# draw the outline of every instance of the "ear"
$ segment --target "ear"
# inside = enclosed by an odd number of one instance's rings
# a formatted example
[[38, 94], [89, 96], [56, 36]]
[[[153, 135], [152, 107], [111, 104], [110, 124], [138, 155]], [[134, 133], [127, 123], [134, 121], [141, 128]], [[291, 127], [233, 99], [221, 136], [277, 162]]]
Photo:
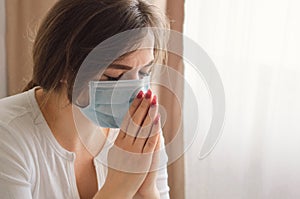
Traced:
[[59, 81], [61, 82], [59, 83], [66, 84], [67, 84], [67, 80], [63, 79]]

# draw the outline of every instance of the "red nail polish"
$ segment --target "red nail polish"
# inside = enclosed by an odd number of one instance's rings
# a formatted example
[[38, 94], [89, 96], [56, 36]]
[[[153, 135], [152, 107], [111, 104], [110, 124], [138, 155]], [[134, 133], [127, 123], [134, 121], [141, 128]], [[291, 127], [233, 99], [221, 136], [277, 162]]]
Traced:
[[157, 98], [155, 94], [152, 100], [151, 105], [154, 106], [157, 104]]
[[152, 93], [153, 92], [149, 89], [146, 94], [145, 96], [147, 100], [148, 99], [151, 97]]
[[140, 91], [137, 96], [138, 99], [141, 99], [144, 95], [143, 91]]

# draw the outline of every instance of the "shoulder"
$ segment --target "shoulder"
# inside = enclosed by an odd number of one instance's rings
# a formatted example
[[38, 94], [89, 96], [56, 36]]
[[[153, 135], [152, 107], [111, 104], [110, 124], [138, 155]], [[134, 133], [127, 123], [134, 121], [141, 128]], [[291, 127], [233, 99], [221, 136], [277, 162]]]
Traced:
[[[0, 171], [1, 175], [13, 175], [14, 172], [18, 172], [21, 176], [27, 175], [31, 165], [30, 165], [32, 160], [30, 155], [32, 152], [33, 147], [35, 147], [35, 138], [34, 134], [35, 130], [34, 121], [34, 111], [31, 104], [29, 96], [30, 92], [26, 92], [9, 97], [0, 100], [0, 143]], [[33, 92], [34, 96], [34, 91], [30, 91]]]
[[[23, 135], [23, 132], [31, 132], [34, 128], [35, 121], [39, 114], [38, 111], [38, 106], [35, 99], [35, 93], [33, 88], [31, 90], [12, 96], [0, 99], [0, 125], [4, 128], [9, 129], [10, 132], [16, 136], [26, 136], [30, 135]], [[4, 129], [0, 130], [0, 134], [4, 133], [3, 132]]]
[[9, 124], [14, 120], [25, 115], [30, 113], [32, 110], [30, 100], [30, 95], [34, 95], [34, 91], [30, 89], [30, 91], [25, 92], [8, 97], [0, 99], [0, 111], [1, 109], [0, 116], [0, 122], [7, 124]]

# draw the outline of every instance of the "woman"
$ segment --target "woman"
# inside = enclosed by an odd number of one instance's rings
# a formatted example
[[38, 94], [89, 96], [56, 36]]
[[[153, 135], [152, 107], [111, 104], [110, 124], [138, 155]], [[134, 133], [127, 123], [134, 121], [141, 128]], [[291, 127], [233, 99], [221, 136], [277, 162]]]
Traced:
[[[157, 99], [149, 88], [149, 76], [154, 64], [162, 60], [166, 54], [159, 50], [165, 48], [167, 37], [160, 38], [159, 32], [148, 30], [146, 38], [145, 31], [138, 31], [138, 34], [129, 34], [120, 41], [115, 39], [117, 47], [108, 54], [113, 62], [98, 63], [93, 65], [85, 64], [83, 73], [81, 70], [86, 58], [97, 45], [122, 32], [136, 29], [141, 30], [147, 27], [169, 28], [165, 18], [156, 8], [144, 0], [59, 0], [49, 12], [39, 28], [33, 47], [33, 76], [23, 93], [0, 100], [0, 194], [2, 198], [106, 198], [146, 198], [169, 198], [166, 168], [157, 170], [157, 162], [167, 164], [155, 152], [160, 151], [163, 145]], [[98, 58], [103, 61], [107, 54], [98, 54]], [[152, 48], [137, 49], [145, 43]], [[114, 95], [116, 89], [121, 95]], [[122, 100], [123, 104], [113, 103]], [[126, 97], [131, 99], [123, 101]], [[110, 143], [109, 139], [115, 141]]]

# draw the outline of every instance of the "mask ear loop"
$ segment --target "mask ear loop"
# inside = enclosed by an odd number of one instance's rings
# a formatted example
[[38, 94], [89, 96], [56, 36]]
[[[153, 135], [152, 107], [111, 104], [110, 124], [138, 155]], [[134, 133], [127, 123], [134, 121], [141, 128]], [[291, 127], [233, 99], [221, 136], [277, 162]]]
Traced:
[[[88, 85], [88, 89], [83, 89], [80, 94], [79, 94], [77, 98], [74, 102], [75, 105], [81, 108], [84, 108], [90, 105], [91, 103], [90, 95], [92, 87], [91, 82], [89, 82]], [[86, 97], [87, 99], [83, 104], [79, 101], [81, 100], [85, 100]]]

